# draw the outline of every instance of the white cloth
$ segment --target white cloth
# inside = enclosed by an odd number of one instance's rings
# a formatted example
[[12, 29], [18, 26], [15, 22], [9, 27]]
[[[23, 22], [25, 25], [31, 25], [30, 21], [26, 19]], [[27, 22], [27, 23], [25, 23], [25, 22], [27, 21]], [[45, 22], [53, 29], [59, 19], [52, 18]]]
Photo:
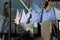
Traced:
[[19, 23], [20, 18], [21, 20], [21, 13], [19, 14], [18, 8], [17, 10], [17, 14], [16, 15], [15, 22], [18, 26]]
[[24, 24], [24, 26], [27, 32], [28, 31], [30, 30], [30, 33], [34, 33], [33, 30], [34, 24], [32, 23], [27, 23], [29, 24]]
[[23, 8], [22, 15], [20, 23], [27, 23], [30, 16], [30, 12], [29, 12], [26, 14], [24, 10]]
[[59, 23], [59, 31], [60, 29], [60, 21]]
[[56, 8], [54, 8], [57, 20], [60, 20], [60, 10], [59, 10]]

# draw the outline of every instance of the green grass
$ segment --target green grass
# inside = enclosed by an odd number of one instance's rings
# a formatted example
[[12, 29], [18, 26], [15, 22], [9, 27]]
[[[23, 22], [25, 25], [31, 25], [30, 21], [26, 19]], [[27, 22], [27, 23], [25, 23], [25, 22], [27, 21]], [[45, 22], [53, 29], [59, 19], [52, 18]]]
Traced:
[[36, 28], [34, 28], [34, 33], [37, 33], [38, 29]]

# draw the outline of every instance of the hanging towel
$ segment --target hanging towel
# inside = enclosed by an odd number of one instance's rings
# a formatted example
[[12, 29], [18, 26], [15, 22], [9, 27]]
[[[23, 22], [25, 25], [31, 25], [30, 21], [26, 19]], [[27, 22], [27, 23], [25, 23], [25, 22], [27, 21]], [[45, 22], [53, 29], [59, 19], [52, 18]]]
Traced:
[[60, 10], [58, 10], [58, 9], [54, 7], [55, 12], [57, 20], [60, 20]]
[[19, 15], [19, 10], [17, 8], [17, 14], [16, 15], [15, 22], [18, 26], [19, 23], [20, 18], [21, 20], [21, 12]]
[[27, 23], [29, 19], [30, 15], [30, 12], [29, 12], [26, 14], [23, 8], [22, 15], [20, 23]]

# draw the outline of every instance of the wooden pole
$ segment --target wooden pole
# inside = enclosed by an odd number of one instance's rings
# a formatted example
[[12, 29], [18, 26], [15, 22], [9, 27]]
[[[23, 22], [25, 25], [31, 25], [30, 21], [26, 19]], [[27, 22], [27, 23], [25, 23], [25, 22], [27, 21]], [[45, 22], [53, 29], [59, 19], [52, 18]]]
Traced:
[[9, 0], [10, 8], [10, 16], [9, 17], [10, 21], [9, 25], [10, 23], [9, 28], [9, 32], [8, 36], [9, 34], [9, 39], [7, 40], [11, 40], [11, 0]]

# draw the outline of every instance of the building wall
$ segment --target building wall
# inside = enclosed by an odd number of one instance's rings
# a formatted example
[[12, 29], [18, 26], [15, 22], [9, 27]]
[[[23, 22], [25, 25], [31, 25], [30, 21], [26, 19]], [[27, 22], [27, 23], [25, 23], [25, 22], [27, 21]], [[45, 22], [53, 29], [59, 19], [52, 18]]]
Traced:
[[60, 1], [56, 1], [58, 2], [51, 2], [51, 6], [56, 7], [60, 9]]

